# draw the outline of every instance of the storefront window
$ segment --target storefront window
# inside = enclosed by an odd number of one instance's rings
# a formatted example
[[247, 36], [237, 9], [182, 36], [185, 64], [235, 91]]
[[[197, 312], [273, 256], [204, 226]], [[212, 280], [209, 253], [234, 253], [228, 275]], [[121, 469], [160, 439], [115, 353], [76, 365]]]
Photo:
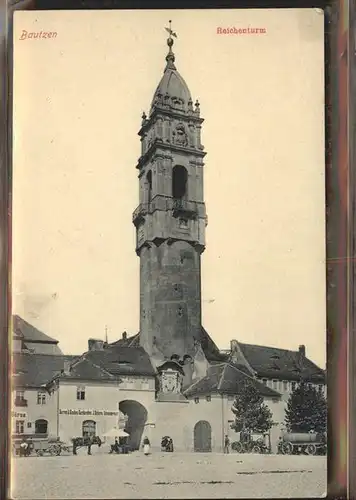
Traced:
[[95, 421], [87, 420], [89, 421], [84, 421], [82, 425], [82, 431], [83, 437], [94, 437], [96, 434], [96, 423]]
[[47, 434], [48, 427], [48, 423], [47, 420], [41, 419], [35, 421], [35, 433], [38, 434]]

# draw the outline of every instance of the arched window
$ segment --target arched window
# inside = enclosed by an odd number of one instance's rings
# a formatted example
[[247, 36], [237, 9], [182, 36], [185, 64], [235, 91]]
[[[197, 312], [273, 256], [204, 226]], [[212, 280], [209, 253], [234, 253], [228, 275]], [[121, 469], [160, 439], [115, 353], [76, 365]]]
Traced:
[[83, 437], [94, 437], [96, 434], [96, 422], [91, 420], [86, 420], [88, 421], [84, 421], [82, 425], [82, 433]]
[[178, 166], [173, 167], [172, 186], [172, 192], [173, 198], [178, 199], [182, 199], [187, 197], [187, 170], [182, 166]]
[[39, 419], [35, 421], [35, 433], [38, 434], [47, 434], [48, 430], [48, 421], [44, 419]]
[[152, 198], [152, 174], [151, 170], [149, 170], [146, 177], [147, 186], [148, 194], [147, 199], [148, 203], [150, 203]]

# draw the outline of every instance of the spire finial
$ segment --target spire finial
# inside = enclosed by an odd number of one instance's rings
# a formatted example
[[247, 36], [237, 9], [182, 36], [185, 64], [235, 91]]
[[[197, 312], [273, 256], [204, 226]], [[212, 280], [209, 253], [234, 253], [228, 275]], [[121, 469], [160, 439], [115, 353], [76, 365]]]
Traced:
[[167, 64], [166, 69], [171, 69], [175, 70], [176, 68], [174, 64], [175, 58], [174, 54], [172, 50], [172, 47], [174, 43], [173, 37], [177, 38], [177, 33], [172, 30], [171, 25], [172, 21], [170, 19], [169, 22], [169, 28], [166, 27], [165, 30], [169, 33], [169, 37], [167, 40], [167, 44], [169, 48], [169, 51], [166, 57]]
[[108, 343], [108, 336], [107, 332], [108, 330], [107, 325], [105, 325], [105, 340], [107, 345]]

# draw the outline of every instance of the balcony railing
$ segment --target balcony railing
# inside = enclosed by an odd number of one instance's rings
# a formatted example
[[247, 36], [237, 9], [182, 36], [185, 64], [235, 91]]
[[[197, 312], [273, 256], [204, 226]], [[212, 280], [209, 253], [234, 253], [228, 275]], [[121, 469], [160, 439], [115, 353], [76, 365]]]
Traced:
[[173, 199], [173, 214], [175, 217], [181, 215], [183, 215], [191, 218], [196, 216], [197, 214], [196, 202], [189, 202], [185, 200], [181, 199]]
[[28, 401], [26, 399], [22, 398], [15, 398], [14, 402], [14, 406], [17, 407], [27, 407], [28, 405]]
[[147, 203], [142, 203], [137, 207], [133, 213], [132, 219], [133, 223], [137, 226], [144, 217], [148, 212], [149, 204]]
[[187, 201], [183, 199], [172, 198], [168, 197], [157, 197], [153, 202], [147, 203], [142, 203], [137, 207], [133, 213], [132, 218], [133, 222], [136, 227], [143, 221], [145, 216], [149, 213], [151, 213], [155, 210], [173, 210], [173, 216], [177, 217], [181, 216], [189, 218], [195, 218], [198, 214], [197, 203], [192, 201]]

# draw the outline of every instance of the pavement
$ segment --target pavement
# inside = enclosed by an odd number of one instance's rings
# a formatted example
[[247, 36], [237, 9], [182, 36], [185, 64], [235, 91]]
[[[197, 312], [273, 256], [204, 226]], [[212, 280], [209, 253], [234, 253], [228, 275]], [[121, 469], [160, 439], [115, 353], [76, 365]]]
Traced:
[[93, 454], [88, 456], [85, 449], [80, 449], [77, 456], [70, 455], [18, 458], [12, 460], [12, 486], [11, 499], [70, 499], [101, 498], [112, 499], [185, 498], [189, 499], [198, 498], [312, 498], [325, 496], [327, 479], [326, 470], [326, 457], [318, 456], [295, 456], [240, 454], [233, 453], [226, 455], [215, 453], [170, 453], [154, 452], [149, 456], [144, 456], [142, 452], [136, 452], [129, 455], [109, 455], [106, 450], [93, 447]]

